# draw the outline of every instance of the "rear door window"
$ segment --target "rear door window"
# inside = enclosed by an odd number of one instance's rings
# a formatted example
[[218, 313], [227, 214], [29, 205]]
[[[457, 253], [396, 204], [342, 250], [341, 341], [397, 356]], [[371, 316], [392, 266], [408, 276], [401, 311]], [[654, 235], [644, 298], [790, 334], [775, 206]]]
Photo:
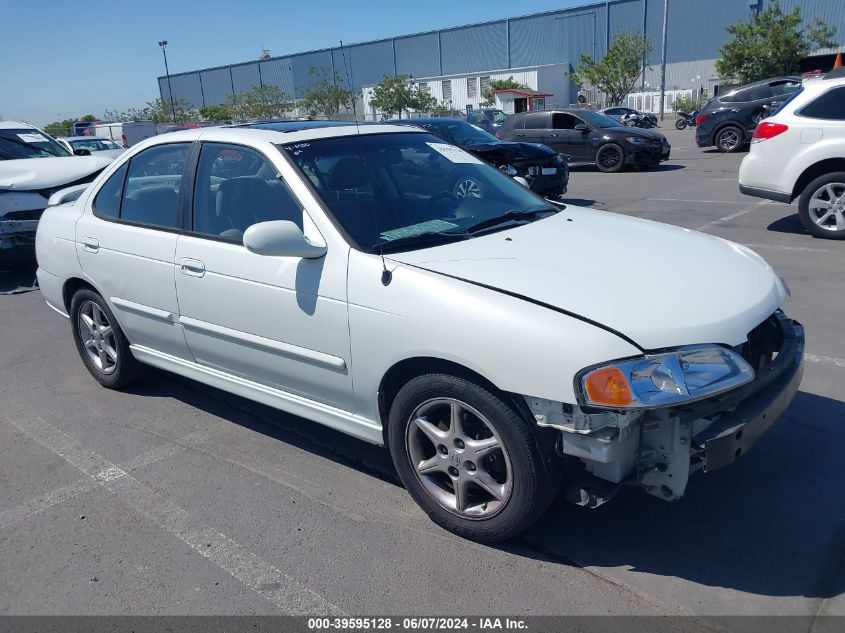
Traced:
[[533, 113], [525, 115], [524, 120], [524, 125], [525, 129], [549, 129], [549, 113]]
[[178, 210], [178, 202], [179, 192], [190, 143], [175, 143], [155, 146], [140, 152], [129, 161], [120, 214], [120, 219], [128, 222], [152, 225], [158, 227], [177, 228], [180, 224]]

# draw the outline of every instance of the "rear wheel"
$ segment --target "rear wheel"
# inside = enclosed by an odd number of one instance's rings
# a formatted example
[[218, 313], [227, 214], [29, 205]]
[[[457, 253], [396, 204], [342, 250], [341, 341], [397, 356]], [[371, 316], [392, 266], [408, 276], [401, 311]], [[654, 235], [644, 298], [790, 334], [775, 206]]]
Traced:
[[88, 289], [79, 289], [72, 298], [70, 313], [74, 340], [79, 354], [91, 375], [103, 386], [110, 388], [116, 388], [124, 386], [139, 376], [141, 366], [132, 355], [126, 338], [104, 299], [98, 294]]
[[406, 488], [431, 519], [446, 529], [470, 539], [489, 542], [507, 540], [527, 529], [546, 509], [557, 491], [558, 481], [551, 465], [546, 465], [530, 424], [501, 398], [475, 382], [449, 375], [431, 374], [413, 379], [400, 390], [391, 407], [388, 428], [388, 440], [395, 466]]
[[729, 153], [738, 151], [742, 147], [744, 140], [744, 133], [739, 127], [733, 126], [726, 126], [719, 131], [715, 138], [716, 147], [723, 152]]
[[835, 172], [818, 177], [806, 186], [799, 200], [799, 217], [804, 227], [815, 237], [834, 239], [845, 239], [845, 172]]
[[681, 130], [685, 129], [687, 126], [687, 120], [682, 118], [678, 118], [675, 123], [675, 125], [676, 129]]
[[621, 171], [625, 163], [625, 156], [623, 148], [619, 145], [615, 143], [607, 143], [599, 148], [596, 155], [596, 164], [599, 170], [606, 173], [615, 173]]

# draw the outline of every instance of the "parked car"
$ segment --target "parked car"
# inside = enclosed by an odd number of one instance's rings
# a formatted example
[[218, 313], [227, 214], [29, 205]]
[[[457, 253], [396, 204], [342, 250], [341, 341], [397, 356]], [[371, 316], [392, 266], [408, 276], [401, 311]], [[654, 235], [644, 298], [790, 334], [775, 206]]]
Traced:
[[636, 119], [644, 122], [637, 127], [643, 127], [650, 128], [657, 127], [658, 123], [657, 118], [654, 114], [642, 112], [632, 108], [620, 106], [602, 109], [597, 111], [619, 122], [624, 124], [626, 120]]
[[738, 87], [712, 98], [697, 115], [696, 143], [700, 148], [714, 146], [722, 152], [734, 152], [743, 148], [750, 139], [756, 127], [761, 120], [776, 110], [779, 105], [801, 87], [802, 77], [793, 76], [769, 79]]
[[[396, 125], [345, 126], [311, 121], [185, 131], [149, 139], [117, 159], [75, 202], [48, 208], [37, 233], [39, 287], [49, 305], [69, 318], [70, 332], [85, 367], [103, 387], [127, 386], [146, 363], [303, 417], [388, 448], [406, 489], [435, 522], [459, 534], [483, 541], [503, 540], [520, 533], [540, 517], [565, 479], [570, 500], [596, 506], [621, 485], [636, 485], [664, 500], [681, 498], [691, 472], [717, 470], [744, 454], [788, 406], [802, 378], [803, 329], [780, 310], [789, 290], [762, 257], [740, 244], [665, 224], [569, 205], [552, 205], [475, 156], [427, 132]], [[444, 184], [466, 169], [485, 185], [482, 197], [458, 197]], [[695, 283], [662, 283], [678, 262], [708, 262], [695, 270]], [[661, 283], [643, 283], [652, 270]]]
[[90, 136], [75, 136], [71, 137], [62, 137], [57, 139], [59, 142], [73, 153], [79, 150], [87, 151], [89, 155], [94, 154], [105, 157], [115, 158], [124, 152], [125, 148], [116, 142], [105, 138]]
[[75, 156], [45, 132], [29, 124], [12, 121], [1, 121], [0, 126], [0, 250], [33, 246], [37, 223], [52, 193], [63, 188], [91, 181], [113, 159], [93, 156]]
[[112, 140], [127, 148], [132, 146], [145, 139], [157, 135], [159, 131], [157, 124], [151, 121], [129, 121], [131, 122], [102, 123], [94, 125], [89, 128], [93, 136], [105, 138]]
[[565, 109], [522, 113], [510, 116], [501, 130], [501, 138], [508, 141], [529, 142], [546, 144], [554, 150], [568, 155], [571, 162], [592, 162], [603, 172], [619, 172], [626, 166], [641, 168], [654, 166], [669, 158], [671, 148], [665, 136], [655, 131], [624, 126], [608, 116], [587, 109]]
[[[442, 139], [460, 147], [511, 176], [524, 178], [531, 190], [545, 197], [557, 197], [566, 193], [569, 177], [569, 170], [566, 156], [558, 153], [546, 146], [532, 143], [521, 143], [505, 142], [471, 124], [458, 120], [443, 118], [420, 118], [400, 121], [404, 124], [412, 124], [427, 130]], [[456, 196], [473, 195], [479, 197], [483, 194], [483, 184], [469, 174], [460, 177], [451, 189]]]
[[804, 227], [815, 237], [838, 239], [845, 239], [845, 68], [827, 74], [824, 78], [807, 81], [805, 86], [784, 103], [775, 115], [759, 124], [753, 135], [750, 152], [743, 160], [739, 172], [739, 188], [743, 194], [789, 203], [798, 198], [799, 217]]
[[496, 136], [507, 119], [508, 115], [500, 109], [490, 108], [483, 108], [466, 113], [466, 121]]

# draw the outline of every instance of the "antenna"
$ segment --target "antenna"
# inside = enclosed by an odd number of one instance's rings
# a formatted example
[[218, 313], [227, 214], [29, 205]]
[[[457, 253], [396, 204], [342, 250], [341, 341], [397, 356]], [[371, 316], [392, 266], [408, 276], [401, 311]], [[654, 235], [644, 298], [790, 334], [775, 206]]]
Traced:
[[[358, 126], [356, 103], [357, 99], [353, 91], [353, 86], [351, 78], [351, 74], [345, 53], [345, 48], [341, 39], [340, 46], [342, 53], [348, 88], [352, 101], [353, 114], [355, 118], [356, 134], [360, 135], [360, 130]], [[390, 284], [392, 279], [392, 273], [387, 267], [383, 252], [383, 245], [379, 246], [379, 254], [382, 260], [383, 268], [381, 279], [382, 284], [386, 286]], [[378, 219], [373, 205], [371, 205], [371, 209], [373, 216], [374, 223], [378, 229]], [[362, 160], [366, 161], [362, 153]]]

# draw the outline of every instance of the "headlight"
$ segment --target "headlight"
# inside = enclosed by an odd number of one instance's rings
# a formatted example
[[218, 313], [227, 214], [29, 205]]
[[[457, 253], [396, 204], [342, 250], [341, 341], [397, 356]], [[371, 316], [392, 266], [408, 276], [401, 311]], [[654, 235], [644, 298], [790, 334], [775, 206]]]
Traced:
[[627, 409], [665, 407], [702, 399], [737, 387], [754, 379], [755, 371], [740, 355], [726, 348], [710, 346], [692, 346], [671, 352], [614, 362], [581, 371], [576, 379], [584, 405], [598, 407]]
[[644, 139], [645, 138], [632, 136], [633, 137], [626, 137], [626, 140], [630, 143], [636, 145], [646, 144], [648, 142]]

